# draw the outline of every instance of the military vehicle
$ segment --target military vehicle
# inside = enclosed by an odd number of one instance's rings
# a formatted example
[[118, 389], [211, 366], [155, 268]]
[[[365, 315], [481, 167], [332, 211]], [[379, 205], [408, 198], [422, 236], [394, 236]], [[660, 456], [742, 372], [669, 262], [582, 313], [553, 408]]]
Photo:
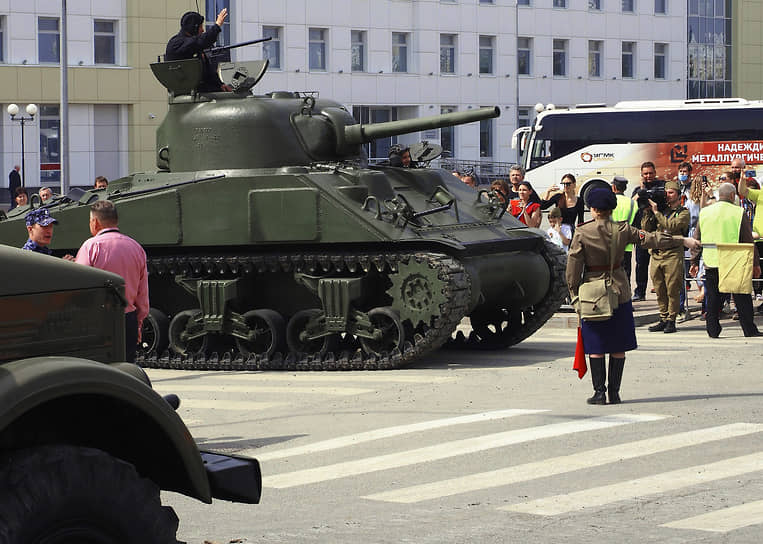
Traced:
[[[266, 60], [227, 70], [234, 92], [199, 93], [202, 66], [198, 59], [153, 63], [154, 76], [168, 89], [169, 111], [156, 134], [157, 171], [139, 173], [111, 182], [106, 190], [74, 191], [45, 204], [58, 220], [53, 247], [71, 252], [88, 236], [88, 203], [108, 198], [117, 205], [122, 231], [137, 239], [148, 252], [152, 312], [145, 324], [143, 366], [207, 369], [390, 369], [413, 363], [447, 342], [455, 346], [505, 348], [533, 334], [557, 309], [565, 298], [564, 253], [548, 241], [541, 231], [528, 228], [505, 212], [500, 196], [485, 190], [476, 191], [442, 169], [370, 166], [362, 144], [381, 138], [498, 117], [499, 108], [484, 108], [430, 117], [360, 125], [342, 104], [309, 93], [280, 91], [256, 96], [251, 89], [267, 71]], [[21, 246], [25, 235], [19, 222], [29, 207], [12, 211], [0, 224], [0, 242]], [[473, 333], [452, 337], [463, 317], [470, 317]], [[43, 205], [34, 196], [29, 208]]]
[[159, 489], [176, 491], [210, 504], [213, 498], [257, 504], [261, 490], [261, 474], [256, 460], [199, 452], [189, 432], [168, 401], [153, 390], [143, 369], [124, 361], [124, 281], [117, 275], [28, 251], [0, 246], [4, 280], [0, 285], [0, 501], [0, 542], [11, 544], [69, 544], [75, 542], [110, 544], [176, 542], [178, 519], [171, 507], [161, 505]]

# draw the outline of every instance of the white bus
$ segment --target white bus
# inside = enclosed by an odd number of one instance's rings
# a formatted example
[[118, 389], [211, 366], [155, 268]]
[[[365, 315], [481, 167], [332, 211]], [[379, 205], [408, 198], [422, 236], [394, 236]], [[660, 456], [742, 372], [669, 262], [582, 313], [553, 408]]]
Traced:
[[717, 186], [719, 175], [728, 169], [733, 158], [744, 158], [748, 170], [763, 172], [763, 102], [740, 99], [708, 99], [703, 100], [633, 101], [621, 102], [610, 108], [600, 104], [580, 105], [567, 109], [536, 106], [537, 116], [531, 126], [518, 128], [512, 136], [512, 147], [519, 147], [520, 161], [527, 171], [527, 178], [540, 194], [552, 184], [558, 184], [564, 174], [571, 173], [576, 176], [581, 195], [598, 182], [610, 182], [615, 175], [625, 176], [629, 181], [629, 191], [640, 183], [640, 165], [647, 160], [656, 164], [657, 179], [676, 180], [679, 163], [687, 161], [693, 165], [692, 177], [706, 176], [710, 185]]

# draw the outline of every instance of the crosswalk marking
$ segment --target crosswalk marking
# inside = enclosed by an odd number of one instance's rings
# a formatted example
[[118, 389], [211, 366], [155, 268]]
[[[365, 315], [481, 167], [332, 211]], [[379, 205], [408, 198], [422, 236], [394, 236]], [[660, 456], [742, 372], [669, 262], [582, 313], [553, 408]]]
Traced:
[[406, 371], [371, 372], [365, 371], [353, 371], [322, 374], [311, 372], [289, 373], [226, 371], [192, 372], [161, 369], [146, 369], [152, 381], [166, 383], [178, 380], [187, 381], [194, 378], [202, 378], [207, 382], [227, 381], [246, 382], [252, 381], [260, 383], [265, 382], [324, 383], [359, 381], [366, 383], [411, 383], [432, 384], [453, 383], [459, 379], [455, 376], [431, 376], [423, 374], [410, 374]]
[[581, 452], [572, 455], [562, 456], [486, 472], [368, 495], [362, 498], [374, 500], [401, 503], [413, 503], [467, 492], [487, 489], [565, 473], [671, 450], [763, 431], [763, 424], [736, 423], [732, 424], [670, 435]]
[[283, 405], [286, 403], [276, 402], [242, 401], [230, 400], [198, 399], [184, 399], [181, 399], [180, 411], [188, 408], [193, 409], [203, 409], [233, 411], [251, 411], [262, 410]]
[[709, 464], [695, 466], [613, 484], [555, 496], [514, 504], [499, 508], [501, 510], [551, 516], [594, 507], [637, 497], [651, 495], [735, 476], [746, 473], [763, 470], [763, 451], [754, 454], [733, 458]]
[[763, 524], [763, 500], [760, 500], [688, 518], [664, 524], [661, 526], [680, 529], [689, 529], [713, 532], [727, 532], [752, 525]]
[[261, 393], [310, 394], [321, 394], [335, 396], [350, 396], [373, 392], [374, 389], [345, 387], [314, 387], [290, 386], [244, 385], [220, 385], [216, 387], [210, 386], [175, 384], [163, 384], [162, 387], [158, 387], [156, 391], [162, 391], [165, 393], [194, 392], [204, 392], [211, 393], [218, 392], [223, 393], [227, 392], [232, 393], [250, 393], [257, 394]]
[[257, 457], [259, 461], [278, 459], [329, 450], [363, 443], [375, 440], [455, 425], [487, 421], [512, 417], [546, 412], [548, 410], [516, 409], [508, 409], [427, 421], [378, 429], [291, 448], [261, 453], [256, 450], [248, 450], [240, 455], [252, 455]]
[[634, 423], [660, 420], [668, 416], [649, 414], [617, 414], [555, 424], [527, 428], [486, 435], [385, 455], [264, 477], [263, 486], [274, 488], [287, 488], [421, 463], [428, 462], [524, 442], [579, 432], [596, 430]]

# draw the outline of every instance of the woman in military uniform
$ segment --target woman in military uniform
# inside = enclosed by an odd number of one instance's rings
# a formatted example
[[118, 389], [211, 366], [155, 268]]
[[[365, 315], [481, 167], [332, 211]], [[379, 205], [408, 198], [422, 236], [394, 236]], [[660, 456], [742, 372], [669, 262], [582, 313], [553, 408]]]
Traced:
[[[573, 298], [577, 296], [580, 285], [584, 282], [603, 278], [609, 275], [612, 237], [616, 232], [614, 251], [616, 255], [622, 255], [626, 245], [632, 243], [649, 248], [667, 249], [683, 245], [689, 248], [696, 248], [696, 239], [680, 236], [673, 236], [659, 232], [648, 233], [630, 226], [627, 222], [612, 222], [611, 212], [617, 205], [616, 195], [609, 189], [599, 188], [590, 191], [587, 200], [593, 219], [579, 226], [574, 233], [569, 252], [566, 273], [568, 287]], [[603, 321], [583, 321], [581, 326], [585, 353], [589, 356], [594, 395], [586, 401], [590, 404], [606, 404], [606, 379], [605, 354], [609, 353], [609, 404], [620, 403], [619, 391], [625, 360], [625, 352], [636, 348], [635, 325], [628, 281], [618, 261], [613, 268], [611, 281], [614, 289], [619, 296], [619, 305], [610, 319]]]

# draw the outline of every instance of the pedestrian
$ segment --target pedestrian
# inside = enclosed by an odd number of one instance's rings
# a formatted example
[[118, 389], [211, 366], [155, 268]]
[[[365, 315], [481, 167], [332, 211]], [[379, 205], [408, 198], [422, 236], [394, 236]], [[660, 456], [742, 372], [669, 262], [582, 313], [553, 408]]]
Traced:
[[[632, 302], [642, 301], [646, 299], [646, 289], [648, 281], [649, 272], [650, 254], [648, 250], [638, 245], [635, 249], [635, 254], [636, 266], [635, 277], [636, 289], [635, 287]], [[664, 181], [656, 179], [656, 168], [653, 162], [647, 161], [641, 164], [640, 171], [641, 181], [639, 186], [634, 189], [631, 196], [633, 200], [637, 201], [639, 197], [639, 193], [644, 190], [658, 191], [664, 188]], [[642, 212], [640, 209], [634, 221], [637, 226], [642, 224]]]
[[26, 214], [25, 219], [26, 228], [28, 232], [28, 239], [22, 247], [22, 249], [31, 251], [47, 255], [52, 255], [52, 251], [49, 246], [52, 240], [53, 232], [53, 225], [59, 222], [51, 216], [49, 210], [45, 208], [39, 208]]
[[[649, 327], [650, 332], [676, 333], [675, 325], [676, 319], [680, 309], [680, 298], [684, 276], [683, 268], [684, 254], [681, 247], [668, 249], [651, 249], [651, 275], [658, 301], [661, 321]], [[690, 211], [681, 205], [681, 195], [679, 185], [675, 182], [666, 182], [665, 187], [666, 208], [659, 210], [657, 203], [649, 199], [650, 208], [644, 210], [645, 221], [649, 220], [650, 215], [654, 217], [658, 230], [668, 234], [687, 236], [690, 222]]]
[[550, 240], [567, 252], [573, 235], [572, 230], [570, 226], [562, 222], [562, 213], [559, 207], [554, 207], [548, 214], [548, 221], [550, 226], [546, 232]]
[[[753, 219], [753, 234], [758, 252], [759, 257], [763, 258], [763, 190], [755, 188], [750, 184], [740, 183], [738, 191], [740, 196], [752, 202], [755, 207], [755, 211]], [[756, 310], [757, 313], [763, 313], [763, 303]]]
[[127, 303], [125, 310], [126, 354], [128, 362], [134, 362], [143, 321], [149, 312], [148, 277], [145, 252], [138, 242], [120, 232], [118, 226], [118, 216], [116, 208], [111, 201], [101, 200], [90, 206], [90, 219], [89, 226], [92, 236], [83, 243], [75, 259], [77, 263], [109, 271], [120, 275], [125, 281], [125, 296]]
[[577, 225], [583, 222], [584, 218], [584, 203], [582, 198], [577, 193], [576, 178], [572, 173], [566, 173], [561, 179], [560, 183], [562, 190], [556, 185], [552, 185], [546, 192], [540, 202], [541, 209], [545, 209], [554, 204], [561, 210], [562, 218], [562, 223], [569, 226], [573, 234]]
[[[736, 187], [730, 183], [722, 183], [718, 190], [718, 202], [701, 210], [698, 225], [693, 237], [707, 244], [740, 243], [753, 243], [752, 229], [749, 220], [741, 207], [735, 205]], [[710, 338], [718, 338], [722, 329], [719, 319], [721, 300], [719, 289], [719, 254], [717, 249], [708, 247], [702, 250], [705, 268], [706, 330]], [[755, 337], [761, 334], [754, 323], [751, 293], [735, 293], [734, 297], [741, 327], [745, 337]], [[761, 268], [757, 248], [753, 244], [753, 278], [760, 278]], [[690, 275], [696, 276], [698, 269], [699, 251], [693, 251]]]
[[589, 356], [594, 395], [586, 401], [590, 404], [607, 404], [606, 391], [607, 372], [605, 366], [605, 354], [609, 353], [609, 404], [621, 403], [619, 393], [625, 360], [625, 352], [637, 348], [632, 305], [630, 298], [630, 287], [618, 259], [613, 267], [610, 252], [614, 250], [616, 256], [621, 255], [628, 242], [649, 248], [700, 247], [697, 240], [659, 232], [648, 233], [630, 226], [627, 222], [613, 222], [610, 215], [617, 205], [617, 198], [610, 189], [596, 188], [588, 192], [588, 203], [591, 209], [592, 220], [578, 226], [573, 236], [567, 262], [566, 278], [571, 297], [576, 298], [582, 283], [607, 278], [612, 268], [611, 287], [618, 296], [618, 305], [611, 318], [600, 321], [582, 321], [581, 328], [585, 354]]
[[[616, 196], [617, 200], [617, 206], [612, 213], [612, 221], [626, 221], [629, 225], [633, 225], [638, 211], [635, 201], [629, 198], [624, 194], [628, 184], [628, 180], [624, 177], [615, 175], [611, 183], [612, 189]], [[631, 278], [631, 272], [633, 244], [630, 243], [625, 246], [622, 263], [622, 267], [629, 283]]]
[[17, 194], [16, 190], [22, 186], [22, 182], [21, 177], [19, 173], [20, 169], [20, 165], [15, 165], [9, 174], [9, 182], [10, 204], [10, 209], [16, 208], [16, 203], [15, 199]]
[[542, 215], [539, 203], [531, 200], [532, 195], [534, 191], [530, 183], [526, 181], [522, 181], [517, 185], [518, 198], [510, 200], [509, 211], [513, 216], [523, 223], [531, 227], [538, 228], [542, 220]]

